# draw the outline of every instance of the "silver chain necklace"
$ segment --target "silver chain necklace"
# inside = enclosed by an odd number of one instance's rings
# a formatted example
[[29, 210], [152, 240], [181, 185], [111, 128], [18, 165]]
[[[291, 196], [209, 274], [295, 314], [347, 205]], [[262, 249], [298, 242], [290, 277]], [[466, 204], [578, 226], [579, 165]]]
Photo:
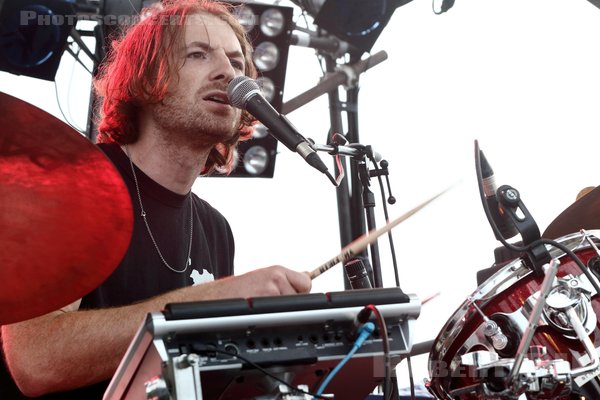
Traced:
[[135, 184], [141, 211], [141, 217], [142, 217], [150, 237], [160, 258], [165, 266], [172, 271], [178, 273], [184, 273], [191, 264], [191, 253], [193, 234], [193, 200], [191, 197], [191, 193], [188, 195], [190, 204], [190, 233], [188, 249], [187, 260], [185, 265], [182, 270], [175, 269], [169, 265], [163, 256], [150, 229], [146, 213], [143, 206], [138, 182], [133, 163], [131, 159], [127, 145], [125, 145], [125, 152], [129, 159], [130, 164]]

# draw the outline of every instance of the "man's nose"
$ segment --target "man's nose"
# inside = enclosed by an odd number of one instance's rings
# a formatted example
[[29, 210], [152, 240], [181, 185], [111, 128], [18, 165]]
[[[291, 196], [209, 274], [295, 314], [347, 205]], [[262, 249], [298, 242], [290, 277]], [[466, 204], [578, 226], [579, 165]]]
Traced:
[[231, 81], [237, 74], [237, 70], [233, 67], [229, 58], [223, 51], [215, 51], [213, 59], [213, 70], [211, 78], [215, 80], [223, 80], [227, 82]]

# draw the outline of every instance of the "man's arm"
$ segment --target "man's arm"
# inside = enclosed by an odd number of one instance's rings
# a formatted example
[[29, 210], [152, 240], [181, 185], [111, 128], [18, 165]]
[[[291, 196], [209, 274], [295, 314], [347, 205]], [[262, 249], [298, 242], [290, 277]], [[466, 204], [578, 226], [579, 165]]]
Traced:
[[78, 303], [37, 318], [3, 327], [2, 336], [7, 363], [15, 381], [23, 393], [29, 396], [39, 396], [51, 392], [66, 391], [93, 384], [111, 378], [138, 328], [148, 313], [161, 310], [169, 303], [238, 297], [250, 297], [310, 292], [311, 284], [308, 274], [296, 272], [280, 266], [272, 266], [235, 277], [230, 277], [196, 286], [179, 289], [130, 306], [96, 310], [77, 310]]

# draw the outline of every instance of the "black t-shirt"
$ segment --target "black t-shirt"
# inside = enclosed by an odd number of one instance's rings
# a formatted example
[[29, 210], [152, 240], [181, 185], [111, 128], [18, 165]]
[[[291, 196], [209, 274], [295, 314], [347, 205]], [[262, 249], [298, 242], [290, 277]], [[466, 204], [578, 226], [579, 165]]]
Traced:
[[[96, 289], [82, 299], [81, 309], [89, 309], [121, 306], [136, 302], [179, 288], [215, 279], [233, 274], [234, 242], [230, 226], [224, 217], [205, 201], [192, 194], [191, 196], [174, 193], [154, 181], [134, 166], [140, 190], [141, 199], [156, 246], [153, 242], [141, 216], [139, 200], [128, 157], [118, 145], [98, 145], [112, 161], [120, 172], [130, 192], [134, 213], [134, 225], [131, 243], [123, 259], [115, 271]], [[60, 393], [42, 397], [42, 399], [67, 399], [88, 400], [101, 399], [109, 381], [67, 393]], [[172, 272], [162, 261], [156, 247], [159, 249], [166, 262], [175, 270], [183, 270], [186, 264], [190, 235], [190, 201], [193, 201], [193, 225], [191, 263], [183, 273]], [[93, 369], [93, 365], [81, 367]]]

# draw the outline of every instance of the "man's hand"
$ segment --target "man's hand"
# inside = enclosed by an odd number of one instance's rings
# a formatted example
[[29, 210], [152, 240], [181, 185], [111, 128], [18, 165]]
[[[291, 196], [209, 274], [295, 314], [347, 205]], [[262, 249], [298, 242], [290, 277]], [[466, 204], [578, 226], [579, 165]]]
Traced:
[[[132, 305], [106, 309], [77, 311], [79, 302], [60, 310], [34, 319], [3, 327], [4, 348], [12, 374], [21, 390], [31, 397], [53, 392], [68, 390], [98, 382], [112, 377], [134, 334], [149, 312], [160, 311], [169, 303], [235, 298], [284, 295], [310, 292], [312, 282], [307, 272], [297, 272], [281, 266], [273, 266], [255, 270], [242, 275], [229, 277], [195, 286], [178, 289]], [[81, 365], [94, 365], [94, 368], [81, 368]], [[40, 339], [40, 332], [44, 332], [44, 340]]]
[[217, 282], [223, 285], [225, 289], [229, 289], [227, 295], [230, 297], [248, 297], [267, 296], [284, 295], [300, 293], [308, 293], [312, 286], [312, 282], [307, 272], [297, 272], [284, 267], [276, 265], [265, 268], [254, 270], [239, 276], [226, 278]]

